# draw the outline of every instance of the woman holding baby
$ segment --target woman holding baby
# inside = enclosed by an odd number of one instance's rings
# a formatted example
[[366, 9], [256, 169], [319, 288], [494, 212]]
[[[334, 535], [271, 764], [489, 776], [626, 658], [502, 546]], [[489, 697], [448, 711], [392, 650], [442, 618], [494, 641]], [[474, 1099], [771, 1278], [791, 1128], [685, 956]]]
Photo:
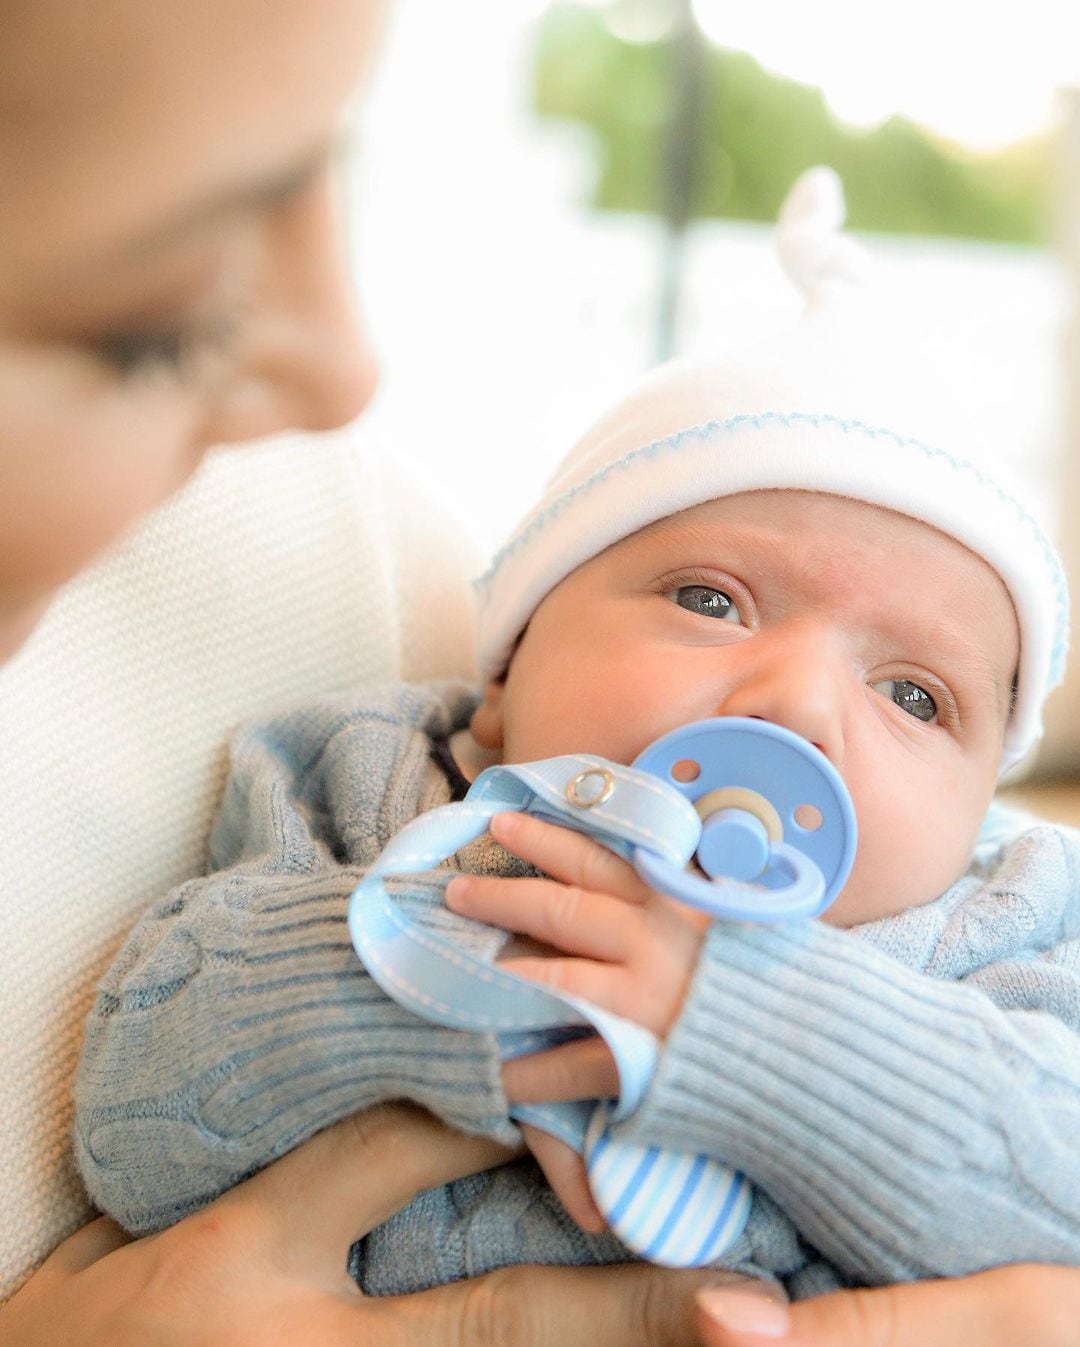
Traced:
[[[0, 19], [0, 659], [13, 654], [58, 590], [128, 524], [181, 486], [211, 444], [243, 441], [284, 428], [332, 428], [360, 413], [373, 387], [373, 362], [349, 305], [336, 234], [331, 163], [340, 110], [374, 56], [381, 17], [376, 0], [190, 2], [173, 8], [121, 0], [73, 9], [59, 0], [11, 0]], [[638, 1264], [608, 1269], [515, 1269], [392, 1301], [362, 1299], [344, 1272], [347, 1247], [423, 1190], [504, 1162], [507, 1154], [483, 1139], [460, 1136], [414, 1110], [385, 1106], [330, 1128], [202, 1211], [157, 1236], [131, 1243], [110, 1221], [100, 1219], [66, 1240], [0, 1311], [0, 1342], [6, 1346], [305, 1341], [315, 1344], [516, 1343], [525, 1347], [702, 1342], [722, 1347], [768, 1341], [830, 1347], [926, 1347], [959, 1341], [979, 1347], [1073, 1342], [1080, 1317], [1080, 1272], [1016, 1266], [961, 1280], [840, 1294], [790, 1307], [711, 1285], [709, 1273], [672, 1273]], [[385, 1176], [375, 1188], [356, 1176]]]

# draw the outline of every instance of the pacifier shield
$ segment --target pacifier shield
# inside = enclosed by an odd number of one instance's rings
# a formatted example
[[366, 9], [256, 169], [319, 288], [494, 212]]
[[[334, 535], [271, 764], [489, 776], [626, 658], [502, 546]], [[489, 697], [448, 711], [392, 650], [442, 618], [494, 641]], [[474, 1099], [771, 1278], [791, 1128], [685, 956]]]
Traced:
[[[855, 815], [847, 788], [827, 757], [806, 740], [783, 727], [754, 718], [720, 717], [691, 723], [661, 737], [641, 753], [632, 765], [655, 774], [695, 804], [715, 792], [733, 788], [754, 793], [772, 808], [782, 830], [782, 841], [815, 862], [825, 882], [825, 903], [837, 896], [851, 871], [856, 845]], [[744, 838], [737, 839], [736, 853], [747, 858], [736, 863], [741, 870], [752, 865], [756, 845], [749, 836], [758, 820], [774, 843], [772, 819], [755, 806]], [[701, 858], [704, 869], [710, 870], [721, 842], [734, 840], [718, 833], [716, 848]], [[755, 881], [771, 888], [775, 883], [767, 872]], [[722, 813], [729, 800], [716, 797]], [[753, 877], [728, 871], [732, 878]]]

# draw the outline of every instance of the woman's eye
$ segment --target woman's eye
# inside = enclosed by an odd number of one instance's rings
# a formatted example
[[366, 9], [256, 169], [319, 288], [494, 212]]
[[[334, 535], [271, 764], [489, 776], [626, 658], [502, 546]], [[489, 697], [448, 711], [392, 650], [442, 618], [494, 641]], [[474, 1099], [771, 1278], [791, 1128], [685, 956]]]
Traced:
[[187, 342], [181, 330], [112, 333], [94, 344], [98, 355], [122, 377], [126, 378], [158, 366], [182, 370], [188, 358]]
[[94, 353], [124, 380], [159, 370], [181, 377], [190, 372], [194, 364], [203, 355], [228, 348], [234, 332], [233, 324], [225, 318], [186, 326], [138, 329], [107, 334], [93, 341]]
[[919, 685], [906, 679], [882, 680], [871, 685], [873, 689], [880, 692], [903, 710], [922, 722], [931, 723], [937, 719], [937, 705], [932, 695]]
[[740, 624], [742, 620], [738, 608], [730, 596], [721, 590], [706, 585], [695, 584], [681, 586], [670, 593], [669, 597], [680, 606], [692, 612], [730, 622]]

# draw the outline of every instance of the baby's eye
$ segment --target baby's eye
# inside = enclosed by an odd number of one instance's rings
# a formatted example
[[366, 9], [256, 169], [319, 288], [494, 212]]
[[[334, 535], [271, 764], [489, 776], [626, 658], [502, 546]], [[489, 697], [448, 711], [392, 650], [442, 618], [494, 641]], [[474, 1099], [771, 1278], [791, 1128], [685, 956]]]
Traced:
[[719, 589], [699, 584], [682, 585], [667, 595], [676, 603], [689, 611], [703, 615], [738, 624], [742, 621], [738, 608], [730, 596]]
[[937, 718], [937, 706], [933, 697], [925, 689], [911, 681], [904, 679], [878, 681], [870, 686], [889, 698], [893, 703], [917, 719], [926, 723], [934, 722]]

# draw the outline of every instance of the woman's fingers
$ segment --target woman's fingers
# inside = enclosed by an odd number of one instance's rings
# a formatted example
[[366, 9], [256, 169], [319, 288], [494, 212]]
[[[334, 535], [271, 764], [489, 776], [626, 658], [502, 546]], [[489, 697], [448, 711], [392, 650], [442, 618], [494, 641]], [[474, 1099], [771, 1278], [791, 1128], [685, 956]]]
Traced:
[[77, 1231], [57, 1247], [38, 1271], [37, 1276], [45, 1281], [54, 1278], [61, 1278], [80, 1272], [116, 1249], [130, 1242], [130, 1237], [110, 1218], [100, 1217]]
[[457, 1133], [418, 1108], [397, 1104], [375, 1107], [331, 1126], [223, 1197], [208, 1210], [227, 1212], [235, 1203], [260, 1218], [261, 1232], [280, 1266], [289, 1266], [301, 1273], [344, 1273], [344, 1255], [350, 1245], [426, 1190], [464, 1176], [506, 1163], [515, 1153], [484, 1138]]
[[1075, 1347], [1080, 1316], [1080, 1269], [1026, 1265], [1001, 1268], [955, 1280], [911, 1283], [868, 1290], [845, 1291], [783, 1307], [763, 1303], [738, 1291], [712, 1290], [700, 1294], [699, 1340], [707, 1347], [875, 1347], [956, 1347], [956, 1343], [980, 1347]]
[[623, 961], [628, 955], [637, 926], [632, 912], [620, 898], [545, 879], [531, 878], [510, 879], [493, 876], [458, 876], [448, 884], [444, 898], [448, 907], [458, 913], [520, 935], [527, 936], [557, 950], [571, 952], [592, 960]]
[[628, 1347], [685, 1347], [696, 1342], [693, 1293], [720, 1280], [714, 1272], [677, 1273], [643, 1264], [587, 1269], [515, 1267], [413, 1296], [369, 1299], [359, 1295], [344, 1273], [345, 1252], [350, 1241], [423, 1189], [504, 1160], [508, 1153], [488, 1143], [459, 1136], [414, 1109], [386, 1106], [326, 1131], [224, 1197], [159, 1235], [127, 1244], [113, 1225], [102, 1220], [75, 1236], [56, 1254], [51, 1279], [38, 1272], [0, 1312], [0, 1340], [23, 1347], [100, 1347], [100, 1343], [149, 1342], [175, 1347], [218, 1341], [248, 1347], [273, 1341], [318, 1343], [322, 1347], [426, 1347], [433, 1343], [470, 1347]]
[[526, 814], [506, 813], [493, 816], [490, 826], [491, 835], [508, 850], [564, 883], [592, 891], [611, 894], [630, 902], [641, 903], [647, 901], [652, 891], [639, 878], [631, 866], [606, 847], [582, 834]]
[[602, 1038], [595, 1036], [569, 1042], [559, 1046], [508, 1061], [502, 1066], [502, 1085], [508, 1100], [519, 1103], [538, 1103], [612, 1098], [618, 1095], [620, 1084], [613, 1056]]
[[693, 1297], [695, 1290], [725, 1279], [723, 1274], [701, 1270], [678, 1272], [641, 1263], [605, 1267], [579, 1268], [522, 1266], [505, 1268], [476, 1279], [388, 1302], [387, 1336], [379, 1339], [380, 1347], [443, 1343], [463, 1347], [644, 1347], [692, 1347], [700, 1341], [694, 1326]]

